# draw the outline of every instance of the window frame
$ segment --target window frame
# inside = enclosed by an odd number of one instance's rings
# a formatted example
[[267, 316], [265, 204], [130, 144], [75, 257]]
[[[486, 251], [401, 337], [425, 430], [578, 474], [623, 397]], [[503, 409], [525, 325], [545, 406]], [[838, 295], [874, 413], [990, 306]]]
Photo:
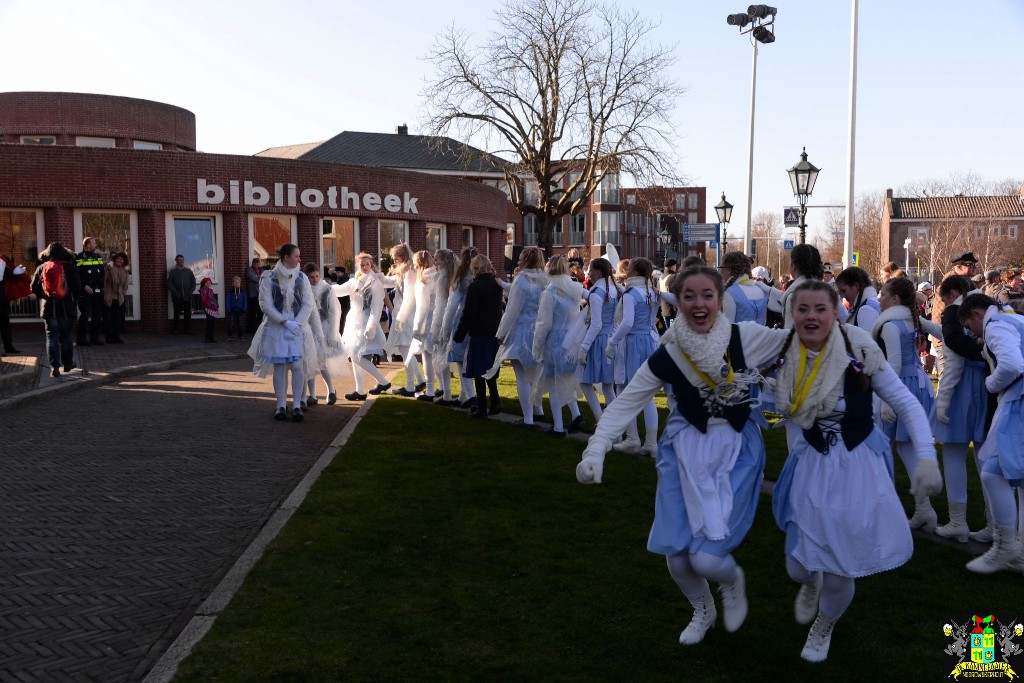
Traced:
[[[20, 144], [34, 145], [49, 146], [53, 146], [57, 144], [57, 135], [21, 135], [19, 139]], [[51, 142], [42, 142], [40, 140], [45, 138], [51, 140]], [[38, 140], [33, 140], [34, 138]]]
[[[327, 264], [324, 254], [324, 238], [331, 238], [337, 240], [337, 226], [332, 222], [337, 221], [351, 221], [353, 224], [353, 262], [352, 266], [353, 270], [348, 271], [351, 276], [354, 272], [355, 265], [355, 257], [362, 251], [360, 241], [360, 219], [356, 217], [330, 215], [319, 218], [320, 234], [318, 238], [319, 254], [318, 256], [322, 274]], [[323, 233], [323, 223], [326, 221], [332, 221], [331, 233]], [[335, 264], [331, 263], [332, 271]]]
[[116, 148], [116, 139], [111, 137], [95, 136], [75, 136], [75, 147]]
[[[175, 218], [194, 219], [212, 219], [213, 241], [215, 251], [213, 268], [214, 274], [212, 286], [217, 296], [217, 301], [223, 303], [225, 299], [226, 283], [227, 278], [224, 270], [223, 217], [219, 212], [166, 211], [165, 215], [166, 253], [167, 271], [174, 267], [175, 256], [181, 251], [177, 246], [177, 240], [175, 226]], [[167, 300], [167, 320], [173, 320], [173, 306], [169, 291], [166, 296]], [[197, 286], [193, 296], [195, 306], [198, 301], [200, 276], [196, 276]], [[221, 318], [225, 317], [225, 307], [221, 304], [216, 317]], [[250, 244], [252, 240], [252, 223], [250, 219]]]
[[69, 250], [77, 254], [85, 236], [83, 216], [87, 214], [129, 214], [129, 232], [131, 244], [130, 251], [128, 255], [130, 272], [128, 289], [125, 297], [131, 297], [131, 305], [128, 307], [126, 299], [125, 320], [141, 321], [141, 294], [139, 281], [143, 276], [139, 268], [139, 239], [137, 211], [124, 209], [91, 209], [75, 209], [73, 213], [74, 235], [74, 248]]

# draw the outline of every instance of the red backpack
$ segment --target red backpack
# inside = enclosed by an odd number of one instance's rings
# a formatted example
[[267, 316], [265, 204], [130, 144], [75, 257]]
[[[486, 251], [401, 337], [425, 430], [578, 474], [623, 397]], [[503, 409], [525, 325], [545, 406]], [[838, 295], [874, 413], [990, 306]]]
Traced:
[[62, 299], [66, 297], [68, 292], [67, 280], [62, 262], [50, 260], [45, 262], [42, 266], [41, 284], [44, 295], [50, 299]]

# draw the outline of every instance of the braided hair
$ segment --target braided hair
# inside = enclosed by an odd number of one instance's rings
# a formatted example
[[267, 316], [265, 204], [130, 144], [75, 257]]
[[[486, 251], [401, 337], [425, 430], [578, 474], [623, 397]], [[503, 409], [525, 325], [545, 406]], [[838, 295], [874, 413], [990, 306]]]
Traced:
[[897, 277], [887, 281], [883, 286], [883, 292], [887, 292], [895, 296], [901, 305], [906, 306], [911, 312], [915, 334], [915, 343], [920, 351], [925, 351], [927, 347], [927, 338], [923, 331], [920, 321], [920, 312], [916, 295], [916, 290], [911, 280], [901, 277]]
[[459, 262], [456, 268], [454, 276], [450, 282], [451, 289], [459, 288], [466, 277], [471, 275], [471, 262], [473, 258], [478, 253], [476, 248], [472, 246], [465, 246], [460, 253]]
[[812, 245], [803, 243], [795, 246], [791, 253], [791, 266], [803, 276], [808, 279], [815, 280], [821, 280], [823, 277], [824, 269], [819, 250]]
[[629, 271], [636, 276], [645, 278], [645, 288], [646, 300], [648, 304], [652, 304], [652, 290], [654, 294], [653, 300], [657, 302], [660, 298], [659, 291], [653, 280], [653, 263], [648, 259], [640, 257], [631, 259], [629, 265]]
[[723, 286], [727, 289], [731, 286], [742, 276], [751, 274], [752, 262], [748, 256], [738, 251], [725, 253], [721, 261], [721, 267], [729, 270], [730, 276]]
[[621, 292], [614, 278], [614, 271], [609, 260], [599, 257], [590, 261], [590, 268], [597, 271], [606, 283], [605, 301], [607, 302], [610, 298], [610, 290], [614, 287], [620, 297]]
[[858, 294], [855, 301], [851, 302], [851, 306], [849, 319], [849, 324], [856, 324], [857, 318], [861, 307], [864, 303], [865, 295], [865, 290], [871, 286], [870, 277], [866, 270], [856, 266], [852, 266], [845, 269], [838, 274], [835, 279], [836, 285], [845, 287], [854, 286], [858, 287]]

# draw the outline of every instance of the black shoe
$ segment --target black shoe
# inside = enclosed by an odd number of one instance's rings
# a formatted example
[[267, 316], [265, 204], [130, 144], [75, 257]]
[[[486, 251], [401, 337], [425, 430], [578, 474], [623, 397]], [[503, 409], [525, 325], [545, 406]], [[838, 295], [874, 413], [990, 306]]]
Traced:
[[424, 393], [416, 396], [416, 400], [420, 401], [429, 402], [434, 402], [434, 397], [430, 395]]
[[433, 397], [435, 398], [439, 398], [443, 397], [444, 392], [440, 389], [437, 389], [434, 393]]
[[305, 402], [307, 407], [317, 405], [318, 401], [317, 397], [309, 396]]
[[299, 408], [293, 408], [292, 413], [292, 422], [302, 422], [304, 418], [303, 411]]
[[406, 397], [415, 397], [415, 391], [410, 391], [404, 387], [400, 387], [400, 388], [392, 390], [392, 394], [401, 396]]
[[75, 363], [71, 362], [73, 363], [65, 364], [64, 367], [64, 372], [69, 372], [77, 367]]
[[177, 335], [180, 333], [176, 330], [171, 330], [170, 333], [172, 335]]
[[400, 355], [396, 354], [392, 354], [391, 359], [392, 362], [402, 362], [404, 358]]
[[189, 330], [185, 330], [184, 333], [186, 335], [191, 335], [195, 334], [193, 332]]
[[478, 406], [474, 405], [474, 406], [470, 408], [469, 416], [472, 418], [486, 418], [488, 413], [484, 410], [480, 410]]
[[355, 392], [354, 392], [344, 395], [344, 398], [349, 401], [362, 401], [366, 399], [367, 395], [366, 394], [362, 394]]
[[434, 402], [438, 405], [445, 407], [456, 407], [460, 406], [459, 401], [455, 400], [449, 400], [441, 399]]
[[572, 420], [569, 424], [567, 430], [570, 433], [575, 433], [580, 431], [584, 420], [582, 414], [572, 419]]
[[330, 392], [327, 400], [327, 404], [330, 405], [334, 405], [337, 401], [337, 394], [332, 392], [331, 394]]
[[422, 383], [416, 385], [415, 387], [415, 391], [416, 393], [423, 392], [426, 390], [426, 382], [422, 382]]
[[375, 395], [379, 395], [387, 391], [392, 387], [391, 382], [386, 384], [379, 384], [374, 388], [368, 391], [369, 394]]
[[81, 347], [86, 346], [91, 346], [91, 342], [90, 342], [86, 340], [79, 340], [78, 342], [77, 340], [77, 345]]
[[307, 410], [307, 401], [301, 399], [300, 404], [300, 409], [303, 411]]
[[108, 337], [105, 338], [105, 343], [108, 344], [112, 344], [116, 343], [114, 339], [113, 338], [108, 336]]
[[95, 339], [91, 339], [91, 344], [95, 346], [100, 346], [104, 345], [104, 342], [98, 338], [93, 338]]
[[216, 340], [214, 339], [206, 339], [205, 338], [204, 343], [216, 343]]
[[546, 431], [546, 433], [557, 438], [565, 438], [567, 433], [566, 431], [558, 431], [553, 428]]
[[274, 415], [275, 420], [283, 421], [287, 419], [286, 409], [282, 407], [278, 407]]
[[60, 370], [57, 368], [52, 368], [51, 371], [50, 376], [54, 378], [55, 378], [60, 376]]
[[499, 403], [492, 403], [489, 410], [489, 415], [497, 415], [502, 413], [502, 405]]
[[125, 343], [123, 339], [119, 337], [117, 337], [114, 339], [114, 343], [120, 344], [124, 344]]
[[470, 398], [472, 399], [467, 399], [463, 401], [458, 406], [463, 409], [470, 408], [476, 404], [475, 398]]
[[4, 351], [5, 353], [14, 354], [20, 354], [21, 352], [16, 348], [12, 346], [8, 347], [4, 347]]

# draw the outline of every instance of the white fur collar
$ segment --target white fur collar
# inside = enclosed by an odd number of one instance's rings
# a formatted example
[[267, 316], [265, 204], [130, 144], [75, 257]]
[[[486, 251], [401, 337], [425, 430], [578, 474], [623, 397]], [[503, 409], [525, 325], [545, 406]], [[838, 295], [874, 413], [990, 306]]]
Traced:
[[524, 278], [529, 285], [542, 288], [546, 286], [549, 278], [543, 269], [523, 269], [517, 274], [516, 279]]
[[698, 332], [692, 329], [686, 321], [684, 316], [680, 316], [660, 339], [660, 344], [673, 344], [688, 355], [696, 367], [715, 380], [720, 379], [723, 361], [731, 336], [731, 323], [720, 311], [711, 329], [706, 333]]
[[912, 313], [908, 307], [901, 305], [894, 305], [881, 312], [871, 328], [871, 336], [876, 339], [883, 325], [887, 322], [902, 320], [913, 321]]
[[583, 286], [576, 282], [568, 275], [563, 274], [559, 275], [550, 276], [548, 287], [571, 300], [577, 301], [581, 298], [584, 291]]

